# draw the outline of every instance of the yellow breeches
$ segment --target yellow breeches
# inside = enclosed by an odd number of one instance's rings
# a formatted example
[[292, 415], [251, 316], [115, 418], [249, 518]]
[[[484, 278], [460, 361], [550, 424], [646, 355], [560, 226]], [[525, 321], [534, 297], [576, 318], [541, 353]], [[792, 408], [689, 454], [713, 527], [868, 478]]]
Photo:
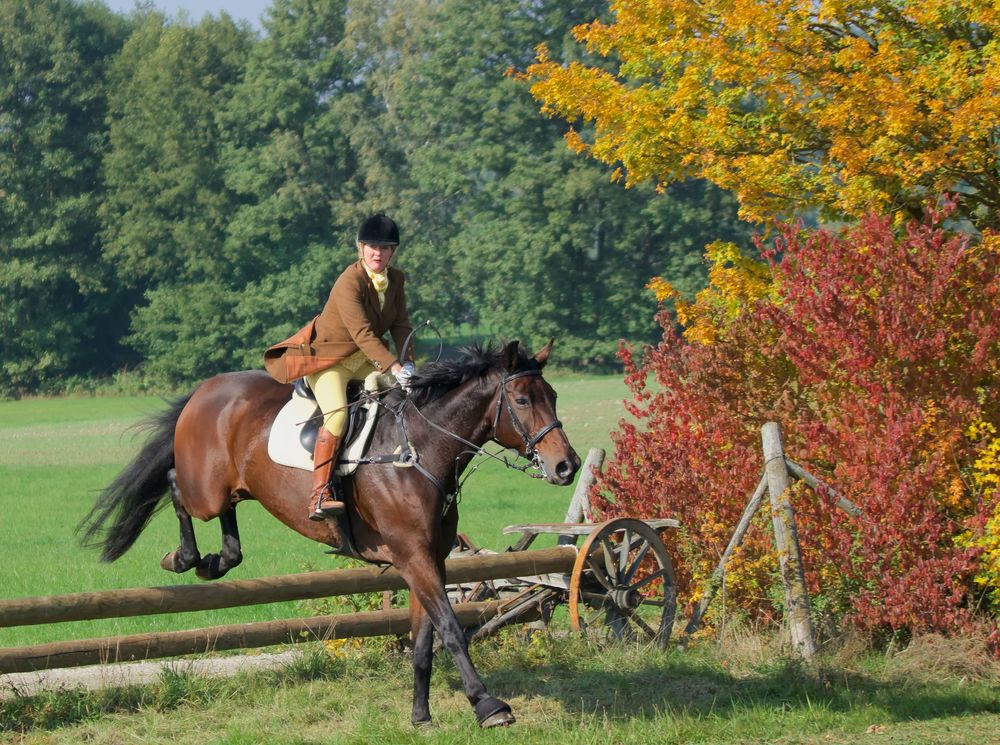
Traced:
[[347, 423], [347, 385], [350, 380], [362, 380], [376, 370], [360, 351], [332, 367], [310, 375], [306, 376], [308, 382], [324, 415], [324, 426], [332, 434], [339, 437], [343, 434]]

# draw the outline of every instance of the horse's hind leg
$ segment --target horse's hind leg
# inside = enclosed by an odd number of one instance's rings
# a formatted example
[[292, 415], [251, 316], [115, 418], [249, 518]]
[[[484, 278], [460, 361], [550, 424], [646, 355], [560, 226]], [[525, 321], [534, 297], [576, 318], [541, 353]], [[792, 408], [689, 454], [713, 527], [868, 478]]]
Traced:
[[242, 555], [236, 515], [236, 507], [235, 503], [219, 516], [223, 534], [222, 547], [219, 554], [205, 554], [195, 572], [200, 579], [207, 580], [217, 579], [223, 576], [231, 569], [239, 565], [242, 561]]
[[179, 573], [187, 571], [198, 565], [201, 560], [197, 546], [191, 517], [181, 504], [180, 491], [177, 482], [175, 469], [170, 469], [167, 476], [170, 487], [175, 513], [179, 521], [181, 545], [175, 550], [165, 554], [161, 560], [161, 567], [166, 570]]

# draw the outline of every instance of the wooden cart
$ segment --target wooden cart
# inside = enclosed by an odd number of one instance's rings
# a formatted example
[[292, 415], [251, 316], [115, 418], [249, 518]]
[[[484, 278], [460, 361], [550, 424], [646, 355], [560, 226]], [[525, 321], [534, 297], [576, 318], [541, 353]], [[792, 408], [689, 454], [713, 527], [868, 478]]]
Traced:
[[[504, 528], [503, 534], [520, 534], [520, 538], [507, 551], [525, 551], [541, 535], [557, 535], [562, 545], [574, 545], [583, 537], [571, 574], [549, 574], [450, 586], [449, 593], [453, 603], [499, 599], [502, 607], [495, 617], [469, 633], [472, 639], [482, 638], [509, 624], [537, 621], [547, 625], [557, 605], [568, 604], [570, 624], [574, 630], [596, 632], [622, 641], [643, 641], [665, 646], [670, 638], [676, 607], [674, 572], [662, 535], [664, 530], [680, 527], [674, 519], [641, 520], [630, 518], [616, 518], [600, 524], [581, 522], [514, 525]], [[496, 553], [476, 548], [462, 535], [452, 557]]]

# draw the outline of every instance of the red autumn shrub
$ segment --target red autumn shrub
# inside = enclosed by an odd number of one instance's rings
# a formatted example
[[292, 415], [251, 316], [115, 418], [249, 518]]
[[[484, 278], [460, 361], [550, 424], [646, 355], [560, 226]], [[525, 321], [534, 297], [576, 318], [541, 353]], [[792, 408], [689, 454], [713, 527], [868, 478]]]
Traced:
[[[889, 219], [873, 216], [840, 233], [782, 228], [770, 246], [760, 246], [771, 276], [761, 292], [740, 294], [742, 266], [720, 263], [717, 249], [711, 287], [694, 302], [677, 304], [687, 330], [679, 333], [673, 315], [661, 309], [662, 342], [639, 353], [623, 345], [621, 353], [632, 398], [626, 405], [633, 418], [614, 433], [615, 451], [594, 491], [594, 504], [606, 515], [678, 517], [684, 529], [671, 537], [681, 601], [692, 601], [727, 543], [763, 470], [759, 428], [769, 419], [781, 423], [787, 454], [865, 510], [860, 520], [839, 511], [833, 497], [797, 487], [793, 499], [810, 591], [817, 610], [865, 629], [956, 630], [977, 624], [975, 609], [989, 606], [991, 574], [982, 565], [984, 528], [1000, 506], [1000, 493], [973, 477], [983, 426], [1000, 429], [1000, 237], [988, 234], [979, 239], [945, 230], [937, 213], [928, 222], [894, 230]], [[763, 509], [727, 571], [728, 602], [758, 621], [780, 612], [768, 511]]]

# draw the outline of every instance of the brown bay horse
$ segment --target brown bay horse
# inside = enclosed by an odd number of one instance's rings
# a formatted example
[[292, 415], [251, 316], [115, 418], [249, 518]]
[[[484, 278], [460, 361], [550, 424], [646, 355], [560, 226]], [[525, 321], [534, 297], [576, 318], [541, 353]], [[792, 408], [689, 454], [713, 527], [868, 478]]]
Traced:
[[[347, 518], [357, 554], [367, 561], [394, 565], [410, 587], [414, 678], [412, 720], [417, 725], [431, 721], [428, 699], [435, 629], [455, 660], [465, 692], [482, 726], [507, 725], [515, 720], [507, 703], [489, 696], [469, 657], [466, 640], [445, 593], [443, 565], [457, 535], [458, 507], [450, 502], [462, 471], [481, 446], [491, 440], [534, 461], [550, 484], [570, 485], [580, 463], [556, 416], [555, 393], [542, 376], [552, 343], [530, 358], [514, 341], [501, 349], [470, 347], [457, 359], [426, 364], [413, 379], [409, 396], [396, 395], [395, 417], [384, 410], [376, 427], [369, 454], [391, 454], [403, 442], [412, 442], [419, 467], [397, 468], [391, 463], [363, 464], [345, 483], [349, 494]], [[335, 519], [317, 523], [308, 519], [307, 502], [312, 473], [276, 464], [266, 452], [272, 420], [290, 396], [291, 386], [278, 383], [262, 371], [246, 371], [214, 376], [149, 423], [154, 431], [142, 450], [101, 495], [82, 525], [84, 544], [100, 546], [105, 561], [118, 559], [131, 546], [169, 493], [180, 524], [181, 546], [163, 557], [162, 567], [179, 573], [194, 568], [202, 579], [219, 578], [242, 561], [235, 506], [241, 501], [254, 499], [288, 527], [322, 544], [340, 548], [341, 537]], [[199, 555], [191, 520], [219, 518], [223, 536], [220, 553]]]

